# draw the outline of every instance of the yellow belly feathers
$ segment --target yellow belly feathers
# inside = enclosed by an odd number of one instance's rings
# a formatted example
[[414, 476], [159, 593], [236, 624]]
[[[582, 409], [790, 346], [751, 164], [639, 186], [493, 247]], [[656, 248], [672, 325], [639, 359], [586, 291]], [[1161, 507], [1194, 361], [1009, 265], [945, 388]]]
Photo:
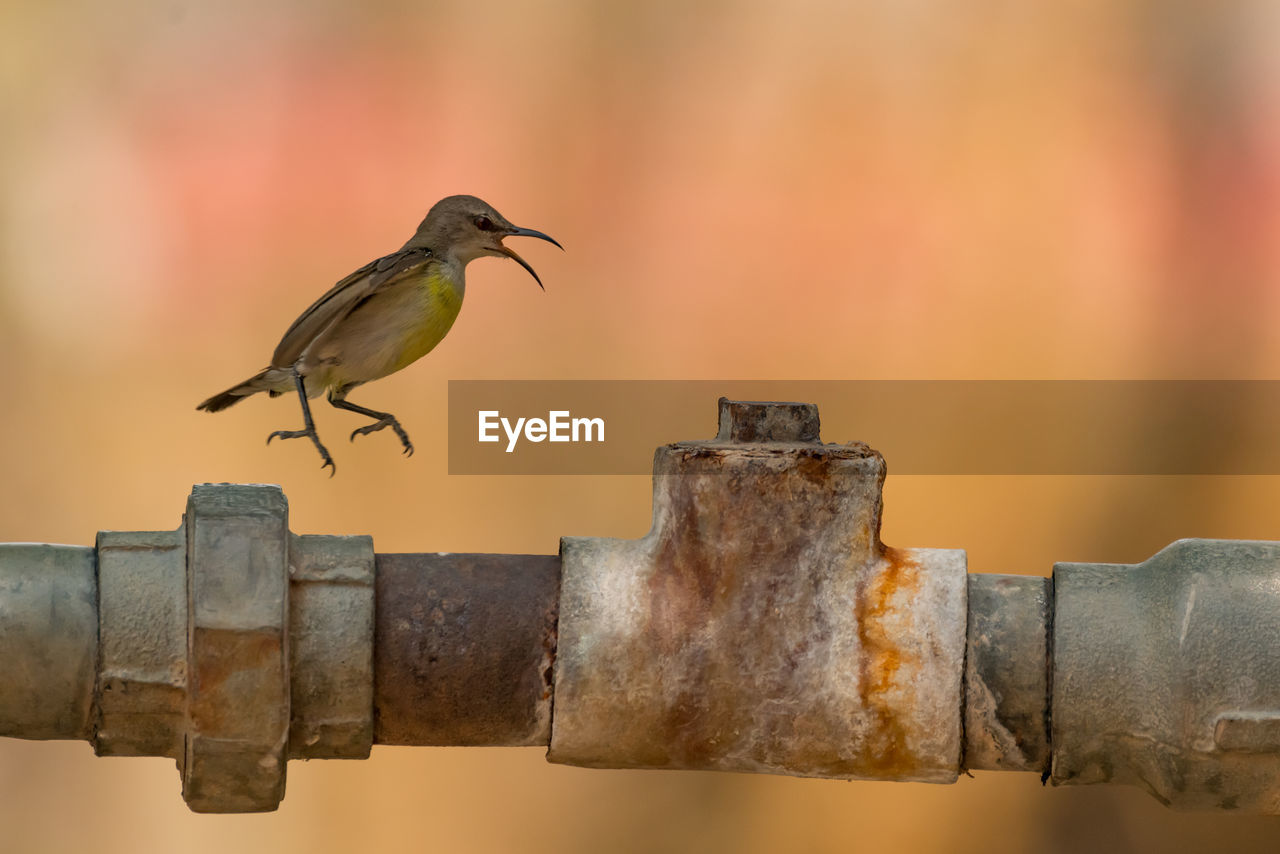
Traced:
[[344, 319], [323, 350], [342, 355], [328, 373], [326, 385], [335, 386], [372, 381], [402, 369], [431, 351], [447, 334], [460, 312], [463, 295], [443, 273], [441, 265], [431, 264], [422, 276], [407, 279], [372, 297]]

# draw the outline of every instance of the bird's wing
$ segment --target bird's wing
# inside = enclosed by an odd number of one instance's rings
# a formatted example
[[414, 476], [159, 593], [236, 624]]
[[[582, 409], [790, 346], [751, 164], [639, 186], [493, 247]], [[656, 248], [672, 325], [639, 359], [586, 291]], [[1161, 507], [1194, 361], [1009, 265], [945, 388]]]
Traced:
[[298, 317], [284, 334], [273, 355], [271, 365], [278, 368], [291, 368], [310, 346], [369, 297], [422, 267], [432, 259], [431, 250], [424, 248], [405, 248], [366, 264], [337, 283]]

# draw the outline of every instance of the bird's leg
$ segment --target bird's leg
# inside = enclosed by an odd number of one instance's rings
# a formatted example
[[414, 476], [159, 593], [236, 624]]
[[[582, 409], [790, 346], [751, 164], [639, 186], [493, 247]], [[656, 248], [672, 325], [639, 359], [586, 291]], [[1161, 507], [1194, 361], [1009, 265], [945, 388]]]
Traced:
[[350, 402], [345, 399], [345, 395], [348, 389], [339, 389], [329, 394], [328, 399], [332, 406], [376, 419], [374, 423], [354, 430], [350, 437], [353, 442], [357, 435], [368, 434], [389, 427], [394, 431], [401, 441], [406, 455], [411, 456], [414, 450], [413, 446], [407, 434], [394, 416], [389, 413], [373, 410]]
[[291, 431], [285, 430], [275, 431], [268, 436], [267, 445], [275, 438], [285, 439], [307, 437], [311, 439], [323, 459], [322, 469], [329, 466], [331, 478], [336, 471], [336, 467], [329, 453], [318, 437], [310, 411], [303, 379], [295, 367], [292, 371], [300, 401], [304, 418], [304, 429]]

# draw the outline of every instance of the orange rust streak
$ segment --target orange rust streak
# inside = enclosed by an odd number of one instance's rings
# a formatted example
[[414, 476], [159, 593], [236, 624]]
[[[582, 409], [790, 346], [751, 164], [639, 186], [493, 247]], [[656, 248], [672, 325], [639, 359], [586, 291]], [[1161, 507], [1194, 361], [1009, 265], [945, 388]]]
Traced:
[[865, 773], [869, 776], [892, 776], [911, 771], [920, 763], [908, 744], [908, 733], [896, 711], [902, 699], [886, 696], [896, 685], [896, 676], [903, 662], [903, 653], [884, 624], [884, 618], [894, 607], [894, 599], [901, 593], [907, 593], [919, 587], [919, 564], [901, 550], [883, 546], [882, 561], [877, 567], [877, 572], [861, 592], [855, 605], [859, 640], [862, 652], [860, 700], [872, 719], [874, 730], [863, 753]]

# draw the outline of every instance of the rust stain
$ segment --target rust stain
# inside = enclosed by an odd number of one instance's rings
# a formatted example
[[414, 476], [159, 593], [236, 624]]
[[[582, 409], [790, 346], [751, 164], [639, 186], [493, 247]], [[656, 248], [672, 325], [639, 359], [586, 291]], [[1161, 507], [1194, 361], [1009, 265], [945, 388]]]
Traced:
[[549, 739], [557, 639], [560, 563], [559, 556], [529, 555], [417, 554], [377, 554], [374, 639], [374, 673], [375, 743], [431, 745], [545, 745]]
[[[283, 669], [283, 632], [275, 629], [239, 630], [196, 627], [193, 641], [194, 677], [192, 687], [191, 718], [199, 729], [207, 734], [220, 735], [244, 725], [244, 705], [271, 704], [282, 702], [267, 676], [274, 671]], [[270, 714], [268, 710], [260, 710], [259, 714]]]
[[[662, 712], [647, 735], [637, 734], [633, 758], [650, 767], [714, 767], [731, 755], [748, 755], [764, 765], [860, 774], [865, 757], [841, 767], [831, 764], [829, 735], [818, 724], [791, 716], [756, 720], [752, 712], [765, 699], [795, 697], [814, 645], [824, 649], [833, 630], [813, 601], [822, 588], [815, 573], [810, 584], [797, 581], [797, 568], [811, 563], [810, 542], [794, 533], [801, 529], [824, 530], [841, 514], [846, 494], [833, 488], [833, 477], [845, 474], [847, 463], [828, 446], [782, 453], [751, 449], [754, 456], [727, 467], [734, 454], [682, 448], [680, 466], [686, 474], [664, 483], [666, 517], [646, 584], [648, 605], [642, 615], [645, 661], [634, 665], [638, 671], [652, 670], [651, 692], [663, 696]], [[875, 716], [867, 748], [879, 750], [893, 721], [893, 698], [883, 698], [878, 707], [864, 697], [861, 705]], [[883, 641], [874, 668], [883, 674], [871, 691], [883, 696], [889, 690], [901, 658]], [[814, 622], [801, 637], [774, 619], [781, 613], [804, 615]], [[879, 592], [870, 609], [879, 615], [891, 608], [895, 585]], [[692, 640], [708, 626], [727, 644], [706, 649]], [[781, 496], [804, 510], [794, 514], [778, 513]], [[911, 568], [899, 564], [893, 574], [915, 578]], [[864, 525], [862, 543], [871, 544], [870, 525]], [[774, 468], [773, 457], [790, 462], [786, 469]], [[697, 458], [696, 473], [684, 467]], [[876, 622], [873, 614], [858, 625]]]
[[[749, 711], [764, 697], [787, 697], [795, 690], [791, 680], [811, 642], [827, 638], [829, 626], [815, 625], [816, 637], [806, 637], [799, 643], [773, 621], [779, 612], [799, 607], [792, 601], [796, 595], [815, 596], [816, 589], [801, 593], [793, 578], [807, 543], [791, 535], [797, 525], [776, 513], [776, 497], [828, 477], [828, 462], [820, 457], [805, 460], [812, 472], [762, 470], [754, 464], [710, 478], [697, 475], [681, 477], [667, 483], [665, 526], [647, 579], [647, 606], [640, 616], [647, 642], [640, 647], [646, 660], [633, 663], [638, 671], [652, 671], [652, 691], [665, 697], [655, 728], [632, 748], [644, 754], [641, 764], [660, 767], [710, 767], [743, 748], [766, 755], [777, 748], [769, 733], [749, 734], [756, 726]], [[711, 630], [724, 642], [704, 647], [698, 639]]]
[[[899, 766], [911, 774], [920, 767], [902, 725], [905, 676], [915, 670], [898, 647], [900, 626], [909, 622], [904, 600], [919, 582], [917, 565], [904, 554], [880, 562], [878, 486], [884, 477], [879, 455], [865, 446], [717, 447], [674, 445], [655, 454], [655, 526], [651, 553], [635, 580], [639, 595], [629, 615], [633, 629], [593, 674], [579, 713], [580, 738], [601, 744], [573, 761], [597, 765], [605, 754], [624, 767], [715, 768], [845, 776], [903, 776], [886, 773]], [[831, 660], [832, 637], [852, 629], [850, 612], [830, 613], [830, 591], [856, 582], [858, 640], [869, 660], [858, 664]], [[857, 689], [845, 686], [847, 704], [811, 694], [835, 668], [864, 667]], [[628, 697], [648, 699], [616, 699], [618, 685], [627, 685]], [[848, 753], [849, 736], [861, 739], [852, 757]], [[621, 706], [634, 711], [634, 721], [616, 713]]]
[[820, 448], [813, 451], [807, 450], [796, 453], [794, 465], [796, 472], [803, 480], [824, 490], [828, 487], [831, 475], [829, 462], [831, 457]]
[[[685, 644], [684, 632], [690, 626], [704, 624], [721, 598], [721, 588], [733, 580], [725, 577], [725, 567], [715, 557], [715, 550], [707, 546], [722, 540], [728, 530], [707, 531], [705, 523], [716, 514], [700, 513], [699, 499], [690, 488], [692, 479], [681, 477], [672, 487], [672, 519], [654, 560], [654, 570], [647, 579], [650, 594], [647, 631], [665, 653], [678, 653]], [[722, 513], [720, 518], [727, 521], [732, 518]]]
[[911, 734], [899, 715], [901, 700], [890, 695], [897, 687], [897, 675], [904, 662], [905, 655], [887, 623], [891, 623], [895, 609], [895, 598], [918, 589], [920, 566], [905, 551], [882, 546], [882, 562], [877, 565], [879, 570], [860, 592], [855, 606], [858, 638], [862, 651], [859, 690], [861, 704], [870, 716], [874, 730], [861, 756], [862, 774], [891, 777], [909, 773], [919, 767], [920, 760], [911, 747]]
[[[725, 566], [710, 543], [722, 542], [727, 530], [708, 530], [717, 518], [724, 521], [732, 518], [709, 509], [696, 490], [697, 477], [682, 476], [669, 483], [671, 517], [647, 581], [649, 604], [643, 616], [643, 630], [658, 660], [651, 661], [658, 684], [651, 687], [668, 695], [657, 733], [634, 746], [642, 764], [658, 767], [703, 766], [712, 758], [702, 729], [715, 717], [713, 698], [708, 695], [709, 663], [706, 652], [688, 645], [688, 633], [696, 627], [708, 624], [718, 607], [723, 607], [723, 587], [733, 579], [724, 577]], [[724, 461], [720, 454], [698, 456], [712, 457], [717, 468]], [[713, 501], [722, 501], [721, 493], [715, 493]]]
[[556, 599], [549, 603], [544, 611], [542, 645], [543, 656], [540, 669], [541, 685], [539, 700], [548, 704], [550, 711], [554, 690], [554, 672], [558, 641], [559, 595], [557, 578]]

